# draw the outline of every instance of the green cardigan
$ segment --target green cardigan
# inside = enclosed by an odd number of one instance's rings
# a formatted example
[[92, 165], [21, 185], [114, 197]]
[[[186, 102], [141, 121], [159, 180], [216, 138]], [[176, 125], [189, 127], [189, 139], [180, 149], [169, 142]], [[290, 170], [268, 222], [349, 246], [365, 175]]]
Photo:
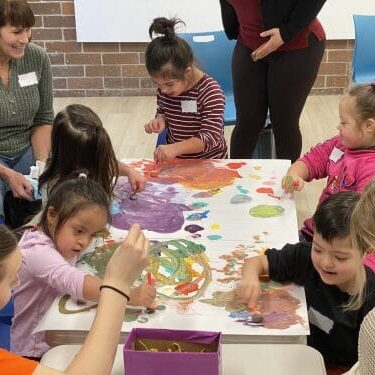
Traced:
[[[0, 80], [0, 155], [8, 156], [12, 156], [17, 154], [30, 146], [30, 132], [32, 127], [53, 123], [53, 106], [52, 75], [50, 62], [47, 53], [38, 45], [30, 43], [26, 48], [23, 58], [12, 60], [10, 64], [9, 81], [8, 88], [5, 88]], [[23, 87], [20, 86], [19, 76], [21, 76], [21, 84], [23, 74], [31, 73], [35, 72], [37, 79], [35, 83], [29, 82]]]

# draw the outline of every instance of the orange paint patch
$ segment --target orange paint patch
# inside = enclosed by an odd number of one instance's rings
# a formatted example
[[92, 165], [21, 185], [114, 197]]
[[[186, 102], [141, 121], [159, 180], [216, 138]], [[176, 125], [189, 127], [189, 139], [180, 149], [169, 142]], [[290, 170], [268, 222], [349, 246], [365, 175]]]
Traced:
[[238, 169], [247, 164], [244, 162], [230, 162], [232, 163], [227, 163], [226, 166], [231, 169]]
[[215, 165], [215, 161], [202, 159], [203, 160], [183, 159], [174, 159], [165, 163], [159, 164], [145, 160], [133, 164], [131, 165], [138, 168], [141, 167], [143, 173], [153, 181], [163, 183], [178, 183], [185, 187], [198, 190], [207, 190], [216, 189], [233, 184], [236, 178], [243, 178], [237, 171], [221, 166]]
[[256, 188], [256, 192], [266, 194], [274, 194], [274, 190], [272, 188], [266, 187], [261, 187], [257, 189]]

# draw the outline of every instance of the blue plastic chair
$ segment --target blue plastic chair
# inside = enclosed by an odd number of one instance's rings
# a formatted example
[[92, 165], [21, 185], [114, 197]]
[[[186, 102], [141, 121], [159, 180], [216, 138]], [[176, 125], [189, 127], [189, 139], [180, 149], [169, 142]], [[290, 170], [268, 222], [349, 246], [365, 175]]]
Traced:
[[355, 43], [352, 62], [352, 79], [354, 83], [360, 84], [371, 83], [375, 78], [375, 15], [353, 15], [355, 30]]
[[232, 54], [236, 41], [228, 39], [223, 31], [212, 31], [214, 32], [194, 33], [180, 33], [179, 36], [187, 42], [191, 47], [198, 64], [205, 72], [216, 80], [217, 80], [223, 90], [225, 97], [224, 125], [231, 125], [235, 124], [236, 118], [236, 113], [233, 92], [231, 66]]

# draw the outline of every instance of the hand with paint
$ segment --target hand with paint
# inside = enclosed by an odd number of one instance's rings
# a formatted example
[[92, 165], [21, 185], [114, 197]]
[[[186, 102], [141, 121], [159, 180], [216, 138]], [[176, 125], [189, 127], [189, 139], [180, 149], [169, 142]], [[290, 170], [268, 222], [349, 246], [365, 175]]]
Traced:
[[155, 133], [161, 133], [166, 127], [165, 117], [162, 115], [157, 115], [156, 117], [146, 124], [144, 126], [146, 133], [150, 134]]
[[139, 172], [133, 168], [129, 168], [129, 170], [127, 176], [133, 193], [137, 193], [144, 190], [145, 188], [146, 180], [142, 173]]
[[293, 176], [289, 174], [286, 174], [282, 179], [281, 185], [285, 193], [291, 193], [294, 191], [300, 191], [303, 189], [304, 185], [304, 180], [298, 176]]
[[178, 156], [176, 144], [169, 144], [167, 145], [160, 145], [155, 149], [154, 154], [154, 159], [156, 163], [162, 163], [166, 161], [174, 158]]
[[257, 304], [259, 297], [261, 294], [261, 288], [259, 278], [260, 276], [268, 273], [268, 261], [265, 255], [249, 258], [245, 260], [244, 265], [242, 269], [242, 277], [235, 292], [237, 299], [241, 302], [247, 305], [251, 310], [256, 309]]
[[248, 276], [242, 278], [236, 289], [236, 295], [239, 301], [247, 305], [251, 310], [257, 305], [258, 299], [261, 293], [259, 278], [258, 276], [252, 276], [248, 275]]
[[156, 309], [157, 305], [155, 301], [156, 295], [156, 291], [155, 287], [152, 282], [151, 285], [148, 281], [130, 291], [130, 299], [129, 304], [135, 306], [142, 306], [146, 307], [150, 309]]
[[300, 191], [304, 188], [304, 183], [309, 177], [309, 170], [304, 162], [300, 160], [295, 161], [289, 168], [286, 174], [282, 180], [281, 185], [285, 193], [290, 193], [294, 191]]

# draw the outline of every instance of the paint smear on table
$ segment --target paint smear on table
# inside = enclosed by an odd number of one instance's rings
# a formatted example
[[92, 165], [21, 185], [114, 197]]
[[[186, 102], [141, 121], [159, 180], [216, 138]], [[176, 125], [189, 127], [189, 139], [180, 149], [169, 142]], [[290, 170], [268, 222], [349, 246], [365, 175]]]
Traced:
[[199, 160], [189, 159], [174, 159], [164, 163], [158, 164], [145, 160], [130, 164], [137, 168], [141, 167], [143, 173], [150, 179], [162, 183], [178, 183], [185, 187], [198, 190], [209, 190], [228, 186], [233, 184], [236, 178], [242, 178], [240, 174], [237, 171], [218, 164], [213, 160], [203, 159]]
[[250, 215], [254, 217], [261, 218], [268, 218], [280, 216], [284, 214], [285, 210], [284, 208], [278, 205], [258, 205], [256, 206], [251, 208], [249, 212]]
[[112, 225], [118, 229], [129, 230], [132, 224], [138, 223], [142, 229], [162, 233], [172, 233], [181, 229], [184, 223], [184, 211], [191, 211], [190, 207], [184, 204], [184, 194], [174, 186], [151, 183], [147, 183], [144, 191], [137, 193], [137, 200], [132, 200], [128, 198], [131, 193], [130, 187], [126, 180], [120, 178], [115, 187], [115, 197], [113, 205], [116, 208], [112, 216]]

